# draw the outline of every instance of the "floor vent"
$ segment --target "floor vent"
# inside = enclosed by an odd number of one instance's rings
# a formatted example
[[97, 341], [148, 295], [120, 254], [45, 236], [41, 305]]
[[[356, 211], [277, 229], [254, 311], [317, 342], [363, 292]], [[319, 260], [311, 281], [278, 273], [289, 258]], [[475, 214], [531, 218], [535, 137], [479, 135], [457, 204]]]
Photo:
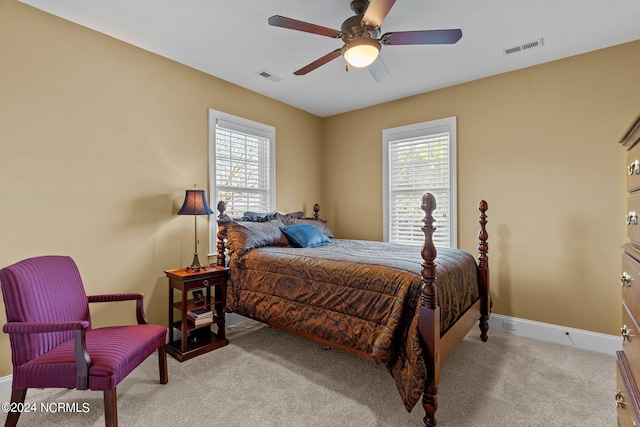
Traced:
[[543, 46], [543, 40], [544, 39], [541, 38], [516, 46], [504, 49], [503, 50], [503, 55], [507, 55], [537, 47]]
[[270, 81], [275, 83], [279, 82], [283, 80], [281, 77], [276, 76], [273, 74], [265, 70], [261, 70], [256, 73], [256, 74]]

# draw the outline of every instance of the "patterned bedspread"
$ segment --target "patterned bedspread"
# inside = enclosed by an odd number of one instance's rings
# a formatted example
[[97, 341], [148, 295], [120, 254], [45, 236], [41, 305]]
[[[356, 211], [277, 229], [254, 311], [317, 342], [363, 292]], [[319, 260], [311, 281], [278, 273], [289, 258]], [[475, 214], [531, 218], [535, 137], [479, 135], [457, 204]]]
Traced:
[[[421, 282], [420, 272], [422, 260], [419, 247], [369, 241], [333, 239], [332, 243], [314, 248], [264, 247], [249, 250], [241, 256], [232, 256], [230, 260], [231, 273], [227, 301], [227, 309], [265, 322], [272, 322], [359, 350], [371, 355], [376, 362], [387, 366], [394, 379], [407, 410], [411, 410], [423, 393], [425, 372], [417, 323]], [[477, 272], [474, 258], [469, 253], [459, 250], [438, 248], [437, 275], [438, 298], [441, 309], [442, 334], [478, 299]]]

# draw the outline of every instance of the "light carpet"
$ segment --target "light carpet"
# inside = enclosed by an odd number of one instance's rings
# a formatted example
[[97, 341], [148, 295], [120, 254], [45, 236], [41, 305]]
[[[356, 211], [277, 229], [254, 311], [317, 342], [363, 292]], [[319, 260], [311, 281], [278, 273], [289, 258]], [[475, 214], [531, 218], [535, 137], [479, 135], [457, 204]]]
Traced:
[[[385, 368], [347, 354], [254, 322], [250, 321], [228, 328], [229, 345], [182, 363], [169, 356], [169, 384], [158, 384], [157, 358], [154, 354], [128, 376], [118, 387], [118, 409], [120, 426], [368, 426], [421, 426], [424, 413], [419, 403], [410, 414], [406, 412], [391, 377]], [[617, 425], [614, 399], [615, 387], [615, 357], [516, 336], [507, 332], [489, 331], [489, 342], [483, 343], [478, 337], [478, 328], [474, 328], [443, 366], [439, 396], [438, 425], [443, 427], [584, 426], [603, 427]], [[104, 426], [102, 392], [50, 389], [28, 391], [26, 402], [36, 406], [36, 412], [22, 413], [18, 426]], [[61, 403], [79, 407], [79, 412], [44, 413], [40, 407], [54, 407]]]

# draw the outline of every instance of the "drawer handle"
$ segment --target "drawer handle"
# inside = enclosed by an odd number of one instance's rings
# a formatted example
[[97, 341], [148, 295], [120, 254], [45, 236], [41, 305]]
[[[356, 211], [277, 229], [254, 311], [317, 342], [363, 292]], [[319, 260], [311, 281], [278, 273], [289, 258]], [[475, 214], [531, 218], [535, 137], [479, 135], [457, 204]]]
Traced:
[[624, 408], [627, 404], [624, 400], [624, 397], [620, 389], [618, 389], [615, 395], [615, 399], [616, 407], [620, 407]]
[[637, 225], [638, 223], [638, 214], [634, 211], [630, 211], [626, 216], [626, 224], [629, 225], [634, 224], [632, 225]]
[[631, 340], [631, 331], [626, 324], [620, 329], [621, 331], [622, 340], [625, 341], [625, 340], [630, 342]]
[[210, 280], [206, 279], [203, 281], [203, 285], [205, 286], [208, 286], [209, 285], [209, 281]]
[[635, 171], [636, 174], [640, 174], [640, 161], [638, 160], [634, 160], [628, 167], [628, 173], [629, 175], [633, 175]]
[[620, 277], [620, 285], [623, 287], [630, 287], [633, 279], [631, 275], [630, 276], [627, 272], [623, 272], [621, 276]]

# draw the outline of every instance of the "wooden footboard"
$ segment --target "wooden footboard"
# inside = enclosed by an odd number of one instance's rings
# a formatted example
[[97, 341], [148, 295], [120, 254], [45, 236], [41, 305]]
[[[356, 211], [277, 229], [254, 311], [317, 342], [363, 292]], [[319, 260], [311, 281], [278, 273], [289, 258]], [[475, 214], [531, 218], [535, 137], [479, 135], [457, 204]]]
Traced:
[[484, 200], [479, 203], [480, 219], [478, 276], [479, 298], [451, 328], [442, 336], [440, 332], [440, 309], [437, 298], [436, 273], [436, 266], [435, 261], [437, 253], [433, 240], [433, 234], [435, 230], [433, 212], [436, 208], [436, 198], [430, 193], [426, 193], [422, 199], [421, 207], [425, 214], [422, 228], [425, 238], [421, 254], [423, 259], [421, 275], [423, 280], [421, 303], [419, 311], [419, 330], [423, 345], [423, 351], [426, 369], [426, 380], [422, 403], [425, 413], [424, 422], [426, 426], [437, 426], [435, 415], [438, 408], [437, 398], [441, 365], [450, 355], [478, 320], [480, 320], [481, 340], [487, 341], [488, 323], [490, 308], [489, 285], [488, 248], [486, 226], [486, 213], [488, 206]]

